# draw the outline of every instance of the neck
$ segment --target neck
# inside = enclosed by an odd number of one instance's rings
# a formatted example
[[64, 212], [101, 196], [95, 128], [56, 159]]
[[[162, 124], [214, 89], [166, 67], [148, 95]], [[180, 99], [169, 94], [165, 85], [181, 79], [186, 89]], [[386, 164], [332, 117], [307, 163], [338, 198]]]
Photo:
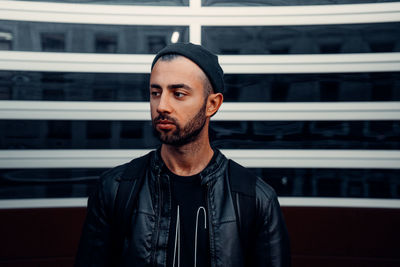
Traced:
[[214, 152], [209, 144], [208, 132], [201, 132], [198, 139], [188, 144], [179, 147], [163, 144], [161, 148], [161, 156], [164, 162], [170, 171], [178, 175], [183, 176], [189, 176], [194, 175], [201, 172], [208, 164], [212, 158]]

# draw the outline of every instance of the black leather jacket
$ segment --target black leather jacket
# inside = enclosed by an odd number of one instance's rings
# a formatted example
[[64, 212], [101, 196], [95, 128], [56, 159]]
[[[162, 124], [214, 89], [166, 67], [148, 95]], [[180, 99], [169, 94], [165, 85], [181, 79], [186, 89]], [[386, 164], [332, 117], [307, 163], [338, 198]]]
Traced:
[[[216, 150], [216, 160], [200, 173], [202, 185], [206, 187], [206, 198], [209, 217], [211, 267], [262, 266], [290, 266], [289, 242], [285, 225], [276, 195], [272, 188], [259, 178], [256, 182], [256, 234], [248, 237], [251, 241], [246, 249], [242, 248], [235, 210], [227, 175], [227, 167], [228, 161], [224, 155]], [[125, 238], [120, 266], [166, 266], [168, 235], [170, 223], [170, 200], [169, 179], [167, 175], [162, 172], [163, 162], [158, 152], [152, 152], [150, 159], [149, 167], [146, 171], [146, 178], [138, 196], [138, 203], [134, 211], [129, 236]], [[116, 193], [118, 188], [120, 178], [127, 164], [113, 168], [101, 176], [98, 190], [89, 200], [87, 215], [76, 259], [75, 266], [116, 266], [110, 262], [111, 221]]]

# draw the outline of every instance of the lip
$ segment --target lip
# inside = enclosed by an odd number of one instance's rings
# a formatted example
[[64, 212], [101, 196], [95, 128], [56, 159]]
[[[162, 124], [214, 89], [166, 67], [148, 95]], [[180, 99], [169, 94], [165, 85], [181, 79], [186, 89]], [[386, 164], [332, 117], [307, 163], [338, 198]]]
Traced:
[[160, 120], [156, 123], [163, 124], [173, 124], [173, 122], [168, 120]]
[[174, 127], [174, 123], [170, 121], [166, 120], [161, 120], [156, 123], [158, 128], [162, 130], [168, 130], [173, 128]]

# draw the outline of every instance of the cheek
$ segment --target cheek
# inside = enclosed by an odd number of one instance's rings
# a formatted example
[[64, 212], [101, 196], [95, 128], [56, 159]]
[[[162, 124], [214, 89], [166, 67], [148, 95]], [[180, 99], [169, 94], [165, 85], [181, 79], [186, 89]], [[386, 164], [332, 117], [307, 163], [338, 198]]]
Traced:
[[186, 124], [187, 123], [193, 119], [195, 118], [198, 113], [203, 111], [204, 107], [204, 105], [199, 105], [199, 103], [194, 103], [192, 104], [185, 108], [187, 109], [182, 109], [181, 116], [182, 123]]

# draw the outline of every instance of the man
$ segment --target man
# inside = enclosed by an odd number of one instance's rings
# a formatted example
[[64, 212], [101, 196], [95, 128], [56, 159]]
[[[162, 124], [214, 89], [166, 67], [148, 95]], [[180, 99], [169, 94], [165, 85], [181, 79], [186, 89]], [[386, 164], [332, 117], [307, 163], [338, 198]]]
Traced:
[[102, 175], [97, 193], [89, 199], [88, 212], [76, 260], [76, 266], [225, 266], [290, 266], [290, 257], [287, 233], [275, 192], [261, 179], [256, 177], [244, 168], [229, 160], [217, 149], [211, 147], [208, 132], [210, 119], [219, 109], [223, 101], [223, 72], [215, 55], [199, 45], [178, 43], [168, 46], [160, 51], [153, 61], [150, 79], [150, 104], [153, 127], [162, 144], [160, 148], [130, 163], [114, 168]]

